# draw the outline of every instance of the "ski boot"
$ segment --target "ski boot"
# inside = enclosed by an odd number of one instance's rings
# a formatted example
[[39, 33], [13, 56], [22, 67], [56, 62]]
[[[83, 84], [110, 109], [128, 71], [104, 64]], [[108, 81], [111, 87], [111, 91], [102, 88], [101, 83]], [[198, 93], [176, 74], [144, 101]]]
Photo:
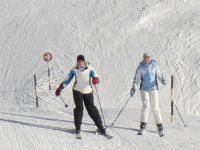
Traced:
[[164, 135], [163, 131], [163, 127], [162, 124], [157, 124], [158, 129], [158, 133], [160, 137], [163, 137]]
[[99, 134], [106, 135], [106, 129], [102, 126], [98, 128], [98, 130]]
[[76, 128], [75, 131], [76, 139], [81, 139], [82, 138], [80, 132], [80, 128]]
[[139, 129], [138, 135], [144, 135], [145, 130], [146, 126], [146, 123], [145, 122], [141, 122], [140, 127], [140, 131]]

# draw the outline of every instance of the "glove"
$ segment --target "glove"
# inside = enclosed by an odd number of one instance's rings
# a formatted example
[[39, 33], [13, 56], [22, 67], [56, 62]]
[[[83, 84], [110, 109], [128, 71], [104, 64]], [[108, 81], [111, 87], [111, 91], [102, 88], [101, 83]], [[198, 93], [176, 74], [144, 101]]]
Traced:
[[60, 94], [64, 87], [63, 88], [63, 84], [62, 84], [56, 89], [55, 94], [57, 97], [61, 95]]
[[164, 79], [162, 79], [161, 83], [164, 85], [166, 85], [166, 80]]
[[95, 77], [95, 79], [94, 77], [92, 81], [93, 85], [99, 84], [97, 83], [100, 83], [100, 81], [98, 77]]
[[133, 88], [131, 88], [130, 95], [132, 98], [134, 95], [136, 90]]

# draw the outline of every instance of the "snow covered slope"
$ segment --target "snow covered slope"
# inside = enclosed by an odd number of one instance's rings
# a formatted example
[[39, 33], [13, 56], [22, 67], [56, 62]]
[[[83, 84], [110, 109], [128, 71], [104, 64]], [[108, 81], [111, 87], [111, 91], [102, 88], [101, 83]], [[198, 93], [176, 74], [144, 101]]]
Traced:
[[[124, 149], [143, 150], [149, 149], [156, 150], [186, 150], [190, 149], [198, 150], [200, 146], [199, 120], [193, 115], [200, 116], [200, 0], [194, 0], [28, 0], [0, 0], [0, 97], [0, 149], [7, 150], [48, 150], [99, 149], [120, 150]], [[159, 61], [160, 68], [168, 80], [167, 87], [160, 86], [160, 102], [164, 115], [166, 136], [162, 139], [158, 137], [152, 118], [151, 117], [146, 136], [140, 137], [136, 135], [139, 122], [140, 96], [138, 91], [114, 127], [107, 130], [115, 137], [109, 141], [101, 137], [90, 134], [95, 128], [86, 113], [83, 126], [83, 141], [76, 141], [73, 134], [73, 121], [72, 110], [74, 106], [70, 86], [64, 91], [62, 97], [69, 106], [68, 108], [63, 108], [63, 104], [60, 98], [55, 98], [54, 91], [69, 71], [75, 64], [77, 54], [84, 54], [89, 62], [95, 67], [101, 78], [101, 83], [98, 87], [102, 104], [108, 124], [113, 120], [122, 106], [128, 98], [135, 70], [142, 58], [142, 54], [147, 51], [151, 51], [153, 57]], [[170, 77], [173, 73], [175, 77], [175, 100], [188, 126], [184, 129], [176, 113], [176, 122], [173, 126], [169, 124], [170, 92]], [[47, 65], [43, 60], [42, 55], [49, 50], [53, 55], [53, 59], [50, 65], [52, 77], [51, 83], [53, 90], [48, 90]], [[36, 109], [35, 104], [33, 81], [33, 74], [37, 74], [40, 108]]]
[[[187, 116], [183, 117], [188, 120], [188, 127], [184, 128], [180, 123], [176, 123], [175, 125], [165, 124], [165, 137], [161, 138], [159, 137], [153, 120], [150, 117], [150, 123], [148, 124], [147, 131], [144, 136], [137, 136], [138, 128], [139, 111], [129, 109], [124, 112], [114, 126], [107, 129], [107, 131], [115, 137], [109, 140], [100, 135], [94, 135], [95, 128], [96, 129], [88, 115], [85, 115], [82, 127], [82, 140], [76, 140], [73, 130], [73, 119], [71, 111], [62, 109], [53, 111], [28, 107], [13, 107], [11, 108], [1, 107], [0, 118], [0, 145], [2, 150], [77, 150], [135, 150], [185, 150], [199, 150], [200, 144], [199, 118], [198, 121], [195, 117]], [[112, 110], [106, 110], [105, 115], [108, 120], [112, 120], [115, 116], [118, 110]], [[167, 116], [163, 115], [167, 118]]]
[[[86, 57], [98, 71], [102, 81], [99, 87], [103, 106], [117, 108], [122, 105], [126, 99], [130, 89], [135, 71], [137, 66], [141, 60], [143, 52], [150, 50], [154, 59], [158, 60], [161, 69], [168, 80], [168, 84], [167, 88], [161, 87], [161, 106], [164, 111], [169, 111], [170, 92], [170, 74], [175, 75], [175, 82], [176, 86], [175, 90], [177, 104], [183, 113], [199, 115], [200, 111], [200, 52], [199, 48], [200, 40], [200, 1], [196, 0], [125, 0], [59, 0], [33, 0], [29, 1], [17, 0], [1, 0], [0, 3], [0, 52], [1, 50], [0, 61], [1, 72], [0, 79], [1, 103], [9, 102], [12, 104], [29, 104], [33, 105], [34, 100], [32, 91], [33, 87], [33, 74], [36, 73], [40, 82], [40, 87], [42, 90], [47, 89], [46, 76], [47, 64], [42, 60], [42, 56], [45, 51], [51, 51], [53, 55], [52, 69], [53, 73], [52, 82], [54, 90], [65, 76], [70, 68], [74, 66], [76, 56], [81, 53], [86, 55]], [[128, 106], [136, 109], [140, 107], [140, 97], [138, 93], [136, 100]], [[53, 97], [53, 92], [47, 93], [40, 93], [45, 101]], [[66, 98], [72, 100], [70, 96], [71, 89], [68, 87]]]

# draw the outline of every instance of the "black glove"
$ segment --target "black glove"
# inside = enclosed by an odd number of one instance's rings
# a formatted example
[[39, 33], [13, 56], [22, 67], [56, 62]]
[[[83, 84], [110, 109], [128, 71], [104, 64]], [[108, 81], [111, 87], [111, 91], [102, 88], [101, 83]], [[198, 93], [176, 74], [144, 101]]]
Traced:
[[136, 90], [133, 88], [131, 88], [130, 95], [132, 98], [134, 95]]
[[164, 85], [166, 85], [166, 80], [164, 79], [162, 79], [161, 83]]

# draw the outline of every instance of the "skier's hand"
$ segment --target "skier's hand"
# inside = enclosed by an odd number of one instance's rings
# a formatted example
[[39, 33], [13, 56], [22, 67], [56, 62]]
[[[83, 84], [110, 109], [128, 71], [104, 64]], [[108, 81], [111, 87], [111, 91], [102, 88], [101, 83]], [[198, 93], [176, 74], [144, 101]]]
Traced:
[[92, 81], [93, 85], [99, 84], [97, 83], [100, 83], [100, 81], [98, 77], [95, 77], [95, 79], [94, 77]]
[[130, 96], [133, 97], [135, 93], [136, 90], [133, 88], [131, 88], [130, 92]]
[[164, 85], [166, 85], [166, 80], [164, 79], [162, 79], [161, 83]]
[[62, 84], [56, 89], [55, 94], [57, 97], [61, 95], [60, 94], [63, 88], [63, 84]]
[[61, 89], [62, 88], [58, 87], [55, 92], [55, 94], [57, 97], [60, 96], [61, 90]]

